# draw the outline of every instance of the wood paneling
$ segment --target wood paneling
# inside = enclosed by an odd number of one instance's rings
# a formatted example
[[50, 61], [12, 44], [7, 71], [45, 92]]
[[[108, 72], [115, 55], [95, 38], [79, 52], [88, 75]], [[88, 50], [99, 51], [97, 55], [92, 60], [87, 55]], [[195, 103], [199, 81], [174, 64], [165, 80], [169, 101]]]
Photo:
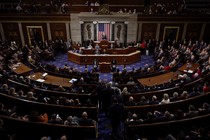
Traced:
[[20, 34], [19, 30], [18, 25], [17, 23], [2, 23], [5, 36], [5, 38], [9, 41], [17, 41], [15, 42], [19, 45], [21, 45]]
[[182, 38], [184, 24], [180, 23], [162, 23], [160, 29], [159, 40], [162, 41], [163, 40], [164, 30], [166, 27], [176, 27], [174, 28], [178, 27], [179, 29], [178, 37], [177, 41], [181, 40], [181, 36]]
[[155, 23], [144, 23], [143, 22], [142, 27], [141, 38], [142, 36], [141, 40], [146, 39], [147, 40], [151, 38], [151, 39], [154, 38], [155, 38], [156, 34], [157, 24]]
[[[77, 0], [79, 1], [73, 0], [69, 0], [67, 1], [71, 3], [69, 4], [85, 4], [87, 0]], [[88, 0], [90, 1], [88, 2], [94, 2], [92, 1]]]
[[66, 27], [65, 23], [50, 23], [50, 27], [51, 31], [52, 40], [55, 40], [56, 38], [61, 39], [66, 41], [67, 39], [66, 31]]
[[[183, 15], [179, 16], [165, 15], [145, 15], [139, 14], [138, 17], [138, 21], [151, 21], [155, 22], [158, 21], [162, 21], [163, 23], [166, 22], [170, 22], [170, 21], [174, 23], [181, 22], [186, 22], [191, 23], [193, 21], [199, 22], [198, 21], [202, 23], [202, 22], [206, 22], [210, 21], [210, 16], [206, 15]], [[139, 11], [139, 9], [136, 10]]]
[[186, 33], [186, 37], [185, 37], [188, 41], [190, 39], [195, 40], [199, 40], [202, 26], [202, 23], [189, 23], [187, 27]]
[[142, 5], [145, 3], [141, 0], [123, 0], [125, 1], [119, 0], [107, 0], [110, 5]]
[[32, 26], [37, 27], [38, 26], [42, 27], [43, 31], [43, 36], [44, 40], [48, 40], [47, 29], [46, 24], [44, 23], [22, 23], [22, 27], [25, 40], [25, 43], [28, 44], [29, 44], [28, 32], [27, 31], [27, 26]]
[[70, 21], [70, 17], [69, 14], [30, 14], [32, 15], [24, 14], [13, 13], [11, 14], [1, 14], [0, 12], [0, 21]]
[[135, 62], [139, 61], [141, 56], [140, 51], [136, 51], [136, 52], [128, 54], [125, 55], [125, 54], [118, 55], [114, 54], [109, 54], [105, 56], [103, 55], [97, 55], [93, 54], [85, 55], [76, 53], [69, 51], [68, 54], [68, 60], [75, 63], [80, 64], [86, 64], [90, 65], [93, 64], [93, 63], [95, 59], [99, 62], [111, 62], [114, 58], [117, 62], [117, 64], [122, 65], [127, 64], [131, 64]]
[[206, 25], [203, 38], [205, 40], [203, 41], [207, 41], [210, 42], [210, 23], [206, 24]]

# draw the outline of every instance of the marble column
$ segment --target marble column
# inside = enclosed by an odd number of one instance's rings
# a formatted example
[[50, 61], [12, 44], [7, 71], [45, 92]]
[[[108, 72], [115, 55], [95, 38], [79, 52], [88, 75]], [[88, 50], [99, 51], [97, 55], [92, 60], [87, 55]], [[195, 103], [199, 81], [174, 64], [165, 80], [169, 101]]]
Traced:
[[22, 45], [23, 47], [25, 44], [25, 42], [23, 32], [22, 25], [19, 21], [18, 24], [18, 26], [20, 34], [20, 37]]
[[3, 27], [1, 22], [0, 24], [0, 32], [2, 39], [1, 37], [2, 41], [5, 41], [5, 37]]
[[79, 24], [80, 22], [81, 34], [81, 43], [83, 47], [84, 45], [84, 36], [83, 32], [84, 28], [84, 21], [80, 21]]
[[66, 33], [67, 37], [66, 37], [68, 41], [71, 37], [70, 36], [70, 28], [69, 23], [66, 23]]
[[206, 26], [206, 23], [203, 23], [201, 30], [200, 36], [199, 40], [203, 40], [203, 38]]
[[52, 40], [51, 32], [50, 23], [48, 22], [46, 23], [47, 27], [48, 40]]
[[159, 41], [160, 29], [161, 24], [159, 22], [157, 25], [156, 33], [155, 40]]
[[113, 22], [115, 21], [111, 22], [112, 27], [111, 36], [111, 41], [114, 41], [115, 29], [115, 22]]
[[142, 32], [142, 23], [139, 23], [138, 26], [138, 35], [137, 33], [138, 37], [138, 40], [136, 41], [138, 41], [142, 40], [141, 36]]
[[182, 40], [184, 40], [186, 38], [186, 34], [188, 23], [186, 23], [185, 22], [183, 31], [182, 36]]
[[97, 41], [97, 22], [95, 21], [93, 21], [94, 27], [94, 41]]
[[124, 45], [126, 48], [127, 44], [127, 32], [128, 22], [126, 22], [128, 21], [124, 22]]

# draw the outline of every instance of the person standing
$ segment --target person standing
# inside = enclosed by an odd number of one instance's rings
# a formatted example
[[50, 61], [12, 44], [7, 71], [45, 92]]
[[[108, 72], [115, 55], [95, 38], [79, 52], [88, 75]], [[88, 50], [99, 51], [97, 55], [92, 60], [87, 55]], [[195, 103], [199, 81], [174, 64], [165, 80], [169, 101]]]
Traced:
[[102, 40], [107, 40], [107, 38], [105, 32], [103, 32], [102, 35]]
[[123, 132], [124, 128], [124, 123], [125, 113], [124, 106], [121, 104], [119, 104], [117, 98], [113, 98], [112, 100], [112, 104], [109, 109], [109, 115], [111, 123], [112, 129], [112, 136], [113, 140], [123, 140], [124, 138]]
[[108, 116], [109, 114], [109, 107], [110, 107], [112, 103], [111, 98], [113, 94], [114, 96], [114, 89], [112, 87], [113, 82], [112, 84], [112, 82], [108, 82], [106, 85], [106, 86], [102, 91], [102, 109], [105, 114], [106, 117], [110, 117]]

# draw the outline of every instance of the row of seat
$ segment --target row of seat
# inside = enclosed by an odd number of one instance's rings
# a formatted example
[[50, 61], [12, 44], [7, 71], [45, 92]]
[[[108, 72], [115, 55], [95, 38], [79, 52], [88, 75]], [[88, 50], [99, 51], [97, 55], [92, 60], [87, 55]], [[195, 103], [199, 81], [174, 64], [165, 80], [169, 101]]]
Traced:
[[11, 117], [5, 116], [0, 115], [0, 118], [3, 120], [5, 128], [7, 131], [13, 134], [14, 132], [16, 135], [16, 139], [26, 140], [30, 139], [31, 140], [37, 140], [44, 136], [49, 136], [55, 139], [65, 134], [69, 139], [75, 140], [80, 139], [80, 140], [91, 139], [95, 139], [98, 137], [97, 128], [96, 126], [70, 126], [57, 124], [53, 124], [38, 122], [32, 122], [19, 119]]
[[147, 124], [143, 124], [131, 125], [127, 126], [126, 131], [128, 139], [136, 135], [137, 134], [142, 137], [150, 137], [154, 139], [157, 139], [157, 135], [160, 136], [165, 136], [168, 134], [172, 134], [176, 135], [180, 133], [182, 131], [191, 131], [193, 127], [194, 128], [199, 128], [205, 126], [207, 126], [210, 122], [210, 114], [205, 114], [207, 115], [203, 115], [191, 118], [188, 118], [180, 120], [176, 120], [164, 122], [159, 122]]
[[[146, 106], [124, 107], [128, 111], [141, 112], [139, 113], [143, 114], [149, 111], [153, 111], [158, 110], [162, 111], [165, 110], [174, 109], [180, 108], [185, 109], [182, 107], [186, 107], [189, 105], [193, 103], [200, 104], [206, 101], [208, 101], [210, 93], [207, 93], [202, 95], [187, 99], [187, 100], [175, 102], [173, 103], [160, 105]], [[155, 130], [159, 128], [164, 126], [164, 128], [169, 127], [181, 126], [179, 124], [183, 125], [190, 122], [194, 124], [199, 121], [203, 121], [202, 122], [208, 118], [209, 118], [209, 115], [203, 115], [205, 116], [201, 116], [194, 118], [176, 121], [166, 122], [155, 123], [149, 124], [135, 125], [127, 126], [127, 135], [133, 136], [132, 135], [132, 134], [141, 132], [142, 135], [143, 131], [145, 135], [149, 133], [150, 130], [151, 132], [151, 128]], [[39, 104], [32, 102], [25, 101], [17, 98], [8, 96], [9, 95], [0, 94], [1, 96], [2, 101], [8, 101], [12, 103], [20, 105], [23, 104], [21, 108], [25, 108], [25, 106], [28, 106], [30, 110], [31, 108], [32, 110], [33, 106], [37, 109], [41, 110], [45, 109], [49, 111], [50, 110], [52, 109], [55, 113], [57, 107], [58, 111], [60, 108], [56, 106], [52, 105]], [[11, 120], [16, 122], [14, 123], [19, 123], [23, 121], [7, 117], [3, 117], [3, 118], [11, 123]], [[35, 124], [31, 125], [31, 122], [27, 122], [29, 126], [26, 127], [32, 127], [29, 129], [35, 128], [34, 125], [38, 125], [36, 126], [39, 127], [44, 124], [37, 123], [33, 123]], [[63, 127], [58, 125], [53, 126], [52, 130], [55, 127]], [[45, 128], [50, 126], [46, 124]], [[67, 110], [63, 110], [60, 112], [64, 112]], [[93, 126], [89, 128], [93, 129]], [[76, 132], [76, 129], [72, 130]], [[172, 129], [168, 129], [166, 130], [170, 130]], [[177, 125], [176, 122], [178, 122], [178, 123]], [[49, 133], [52, 132], [51, 130]], [[85, 131], [84, 134], [86, 134]], [[79, 110], [74, 110], [77, 111]], [[70, 128], [65, 128], [68, 129]]]

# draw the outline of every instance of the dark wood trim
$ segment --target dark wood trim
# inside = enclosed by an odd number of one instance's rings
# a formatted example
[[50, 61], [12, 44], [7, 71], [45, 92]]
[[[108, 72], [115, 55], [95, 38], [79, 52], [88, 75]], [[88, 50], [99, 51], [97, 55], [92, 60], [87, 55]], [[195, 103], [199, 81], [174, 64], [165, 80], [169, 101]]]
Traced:
[[44, 21], [57, 21], [59, 22], [64, 21], [62, 22], [68, 21], [68, 23], [71, 19], [70, 20], [70, 15], [68, 14], [64, 15], [66, 14], [48, 14], [50, 15], [42, 14], [30, 14], [32, 15], [28, 14], [29, 15], [25, 14], [0, 14], [0, 21], [16, 21], [14, 22], [21, 21], [27, 21], [31, 22]]

